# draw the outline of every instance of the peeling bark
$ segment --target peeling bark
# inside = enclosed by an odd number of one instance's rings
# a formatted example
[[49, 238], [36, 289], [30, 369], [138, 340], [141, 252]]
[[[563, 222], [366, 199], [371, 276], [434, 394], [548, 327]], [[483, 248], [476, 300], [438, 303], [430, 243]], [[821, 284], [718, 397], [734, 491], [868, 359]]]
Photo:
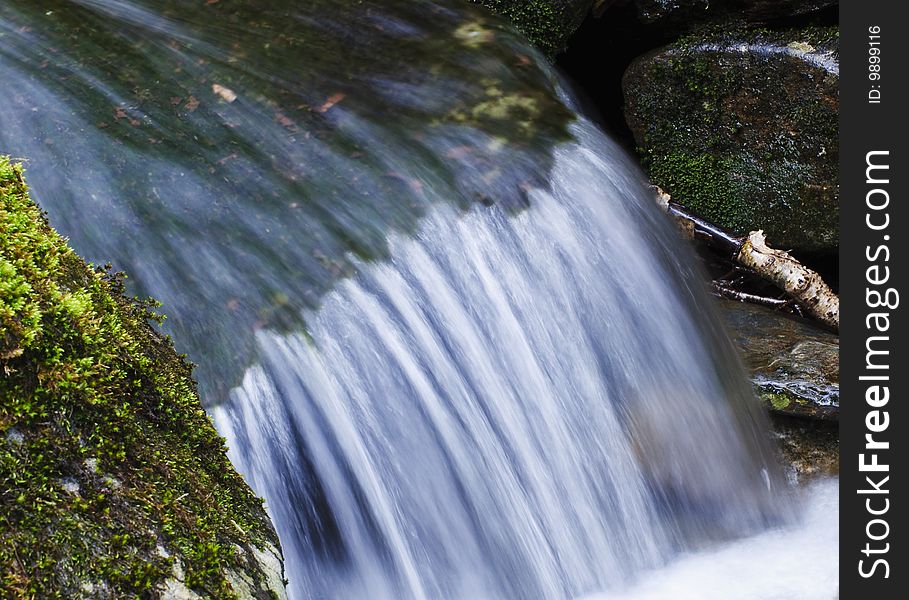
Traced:
[[751, 232], [744, 240], [736, 258], [739, 263], [750, 268], [775, 284], [803, 306], [807, 313], [829, 326], [838, 330], [839, 324], [839, 298], [817, 273], [801, 264], [787, 252], [771, 248], [766, 245], [766, 238], [761, 230]]
[[[731, 259], [776, 285], [803, 308], [805, 313], [837, 331], [839, 327], [839, 298], [816, 272], [806, 267], [786, 252], [769, 247], [766, 243], [766, 238], [762, 230], [754, 231], [743, 237], [738, 237], [686, 211], [683, 207], [671, 201], [670, 196], [657, 187], [657, 202], [661, 209], [675, 219], [684, 237], [694, 240], [700, 240], [730, 255]], [[749, 300], [751, 295], [738, 292], [743, 300]]]

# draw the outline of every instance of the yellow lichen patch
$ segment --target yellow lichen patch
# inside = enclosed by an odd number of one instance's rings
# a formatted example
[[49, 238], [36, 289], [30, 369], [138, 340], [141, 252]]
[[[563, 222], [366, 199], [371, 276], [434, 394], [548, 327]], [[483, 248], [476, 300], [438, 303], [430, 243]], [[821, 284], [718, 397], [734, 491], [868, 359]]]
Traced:
[[453, 36], [466, 46], [470, 48], [477, 48], [494, 40], [495, 34], [493, 30], [487, 27], [480, 21], [470, 21], [460, 25], [454, 32]]
[[473, 108], [472, 113], [473, 117], [477, 119], [485, 118], [498, 119], [502, 120], [512, 118], [516, 116], [526, 116], [526, 120], [530, 120], [539, 114], [539, 108], [535, 99], [527, 96], [519, 95], [506, 95], [495, 97], [488, 101], [480, 103]]
[[804, 42], [792, 42], [787, 45], [788, 48], [801, 52], [807, 53], [814, 52], [815, 48], [811, 44]]

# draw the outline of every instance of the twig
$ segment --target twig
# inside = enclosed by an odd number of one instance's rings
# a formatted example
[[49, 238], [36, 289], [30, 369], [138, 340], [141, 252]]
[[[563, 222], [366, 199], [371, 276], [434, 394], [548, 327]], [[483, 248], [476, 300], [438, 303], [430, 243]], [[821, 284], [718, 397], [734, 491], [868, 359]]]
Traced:
[[744, 292], [725, 286], [717, 281], [713, 281], [713, 290], [719, 295], [734, 300], [762, 305], [777, 308], [782, 308], [793, 303], [791, 300], [777, 299]]

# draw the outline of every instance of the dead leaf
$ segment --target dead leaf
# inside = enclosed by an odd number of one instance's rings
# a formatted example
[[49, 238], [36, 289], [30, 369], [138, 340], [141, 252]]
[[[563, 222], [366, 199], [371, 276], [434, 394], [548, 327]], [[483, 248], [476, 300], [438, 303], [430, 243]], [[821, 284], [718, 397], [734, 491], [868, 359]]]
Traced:
[[320, 113], [325, 113], [335, 105], [341, 101], [346, 97], [346, 93], [341, 92], [330, 95], [323, 104], [315, 110]]
[[474, 149], [468, 146], [459, 146], [453, 148], [446, 152], [446, 158], [454, 160], [458, 160], [468, 155], [474, 151]]

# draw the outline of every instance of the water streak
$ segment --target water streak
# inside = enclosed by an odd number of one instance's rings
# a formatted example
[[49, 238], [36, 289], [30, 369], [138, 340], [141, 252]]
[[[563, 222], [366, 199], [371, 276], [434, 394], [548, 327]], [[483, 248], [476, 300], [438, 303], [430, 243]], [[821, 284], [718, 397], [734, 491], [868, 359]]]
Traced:
[[679, 552], [718, 537], [749, 533], [780, 517], [773, 497], [785, 494], [770, 460], [757, 409], [729, 345], [714, 324], [693, 259], [653, 208], [640, 179], [623, 154], [588, 123], [573, 128], [578, 141], [557, 150], [551, 190], [531, 192], [531, 208], [516, 217], [494, 208], [477, 208], [462, 216], [441, 207], [428, 214], [415, 237], [391, 236], [389, 262], [363, 266], [356, 278], [343, 282], [307, 320], [310, 336], [260, 333], [261, 364], [249, 371], [230, 402], [215, 409], [216, 424], [231, 442], [233, 460], [267, 499], [283, 538], [294, 591], [299, 597], [446, 598], [568, 598], [625, 584]]

